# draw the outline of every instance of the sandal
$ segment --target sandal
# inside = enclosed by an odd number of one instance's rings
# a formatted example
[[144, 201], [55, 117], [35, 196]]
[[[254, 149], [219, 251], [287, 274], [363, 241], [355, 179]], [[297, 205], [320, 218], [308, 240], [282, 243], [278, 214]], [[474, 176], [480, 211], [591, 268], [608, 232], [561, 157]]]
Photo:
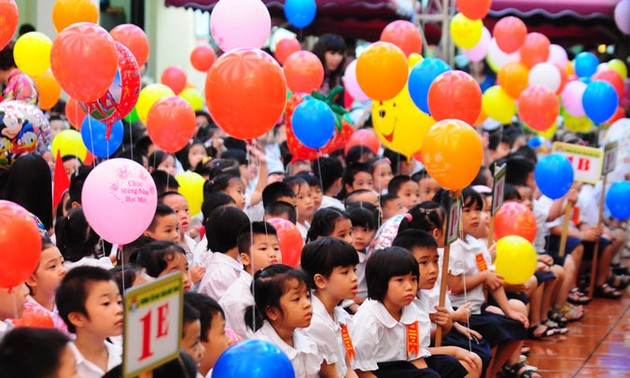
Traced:
[[623, 296], [623, 292], [619, 291], [618, 291], [609, 285], [609, 284], [606, 283], [600, 286], [596, 286], [594, 290], [594, 296], [602, 298], [613, 299], [618, 300], [622, 298]]
[[511, 366], [507, 365], [509, 364], [504, 365], [500, 372], [501, 377], [508, 378], [542, 378], [542, 376], [537, 373], [537, 369], [522, 362], [518, 362]]
[[612, 276], [607, 282], [611, 287], [616, 289], [619, 290], [623, 290], [627, 288], [630, 284], [630, 276], [628, 276], [624, 274], [619, 275], [613, 274]]
[[576, 305], [584, 305], [590, 303], [592, 299], [584, 294], [585, 293], [580, 292], [578, 288], [574, 288], [570, 290], [570, 291], [567, 298], [568, 302], [569, 302]]
[[551, 320], [556, 323], [561, 323], [565, 324], [569, 322], [569, 320], [565, 315], [558, 311], [554, 309], [553, 309], [548, 312], [548, 319]]
[[531, 352], [531, 348], [528, 346], [524, 344], [523, 345], [521, 349], [521, 355], [524, 356], [528, 356]]
[[558, 322], [553, 321], [549, 319], [545, 319], [540, 323], [546, 326], [550, 329], [555, 330], [557, 334], [561, 334], [563, 335], [568, 333], [569, 331], [568, 326], [567, 328], [566, 323]]
[[[547, 325], [543, 322], [542, 322], [528, 328], [527, 333], [529, 339], [540, 340], [546, 337], [553, 336], [559, 333], [559, 329], [556, 327], [551, 327]], [[535, 332], [541, 327], [545, 328], [543, 332]]]
[[[583, 309], [574, 305], [568, 303], [559, 310], [556, 311], [566, 318], [567, 322], [573, 322], [581, 320], [585, 314]], [[554, 316], [549, 316], [550, 320], [554, 320]]]

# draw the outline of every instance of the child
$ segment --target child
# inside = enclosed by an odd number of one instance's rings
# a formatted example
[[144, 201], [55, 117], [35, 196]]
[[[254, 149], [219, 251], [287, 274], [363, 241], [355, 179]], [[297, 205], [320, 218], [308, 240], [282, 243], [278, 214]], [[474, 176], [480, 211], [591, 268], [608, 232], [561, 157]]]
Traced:
[[256, 273], [252, 287], [255, 305], [248, 307], [244, 315], [245, 321], [249, 328], [255, 331], [254, 338], [268, 341], [274, 344], [284, 352], [292, 363], [296, 377], [313, 378], [318, 376], [323, 359], [319, 354], [315, 342], [308, 337], [295, 330], [310, 326], [313, 314], [307, 282], [308, 278], [305, 273], [285, 265], [276, 264]]
[[151, 223], [143, 235], [150, 237], [156, 240], [170, 241], [178, 244], [180, 240], [179, 221], [175, 211], [167, 205], [158, 202], [156, 209], [155, 214]]
[[200, 313], [194, 306], [185, 299], [184, 298], [182, 317], [182, 336], [180, 342], [180, 349], [187, 353], [193, 360], [198, 367], [205, 354], [205, 347], [200, 341], [201, 335]]
[[401, 199], [395, 194], [388, 194], [380, 195], [379, 202], [382, 213], [382, 223], [397, 215], [406, 213], [408, 209], [404, 206]]
[[189, 291], [192, 286], [188, 263], [184, 249], [176, 243], [168, 241], [154, 241], [137, 251], [131, 258], [131, 262], [137, 264], [145, 269], [147, 275], [154, 278], [158, 278], [177, 271], [182, 272], [183, 278], [183, 287], [184, 291]]
[[403, 206], [409, 209], [415, 205], [419, 202], [419, 185], [408, 176], [399, 175], [392, 178], [392, 179], [388, 185], [388, 193], [396, 195], [401, 199]]
[[348, 215], [345, 211], [341, 211], [331, 207], [329, 208], [323, 208], [316, 211], [313, 217], [313, 222], [306, 238], [307, 243], [323, 237], [335, 237], [344, 240], [352, 245], [354, 242], [352, 235], [352, 224]]
[[228, 174], [222, 174], [208, 181], [204, 185], [204, 198], [207, 193], [220, 192], [227, 194], [234, 199], [236, 205], [240, 210], [244, 209], [246, 200], [245, 193], [245, 185], [240, 177]]
[[347, 196], [344, 201], [346, 208], [351, 204], [359, 202], [369, 203], [377, 207], [379, 206], [379, 197], [377, 193], [373, 190], [365, 189], [359, 189], [354, 191]]
[[58, 248], [54, 246], [48, 237], [42, 237], [42, 250], [36, 270], [26, 281], [31, 293], [24, 305], [25, 311], [36, 311], [41, 310], [50, 315], [56, 328], [66, 333], [68, 332], [68, 328], [58, 313], [55, 304], [55, 293], [67, 271], [63, 264], [64, 260]]
[[173, 177], [177, 175], [176, 164], [176, 160], [174, 156], [165, 152], [160, 150], [156, 150], [150, 154], [148, 158], [149, 166], [149, 172], [153, 173], [158, 170], [166, 172]]
[[412, 176], [413, 181], [417, 182], [419, 189], [419, 202], [430, 201], [439, 190], [440, 188], [439, 184], [429, 175], [425, 169], [423, 169]]
[[174, 176], [171, 175], [164, 171], [157, 170], [150, 174], [155, 184], [158, 195], [170, 191], [177, 192], [179, 189], [179, 184]]
[[193, 306], [199, 313], [199, 318], [201, 331], [200, 340], [201, 345], [205, 348], [205, 353], [201, 359], [199, 365], [199, 373], [206, 378], [211, 378], [212, 374], [212, 369], [220, 355], [228, 348], [229, 342], [225, 328], [225, 315], [223, 310], [216, 301], [206, 295], [188, 292], [184, 294], [185, 302]]
[[263, 269], [270, 265], [282, 263], [282, 256], [275, 228], [271, 224], [264, 222], [252, 222], [251, 226], [247, 226], [239, 233], [237, 242], [240, 259], [244, 268], [240, 273], [239, 277], [227, 290], [219, 302], [220, 306], [227, 312], [226, 324], [241, 336], [250, 338], [254, 334], [249, 332], [244, 322], [244, 312], [247, 306], [255, 304], [250, 289], [253, 275], [259, 270]]
[[277, 201], [272, 203], [265, 208], [265, 219], [266, 221], [273, 218], [280, 218], [285, 219], [295, 224], [297, 223], [297, 213], [294, 206], [286, 202], [282, 201]]
[[347, 167], [343, 177], [344, 191], [344, 197], [353, 192], [361, 189], [370, 190], [374, 189], [372, 176], [372, 172], [368, 165], [361, 163], [355, 163]]
[[262, 192], [262, 200], [265, 207], [266, 207], [273, 203], [278, 201], [282, 201], [290, 204], [294, 206], [296, 205], [296, 196], [294, 192], [289, 185], [283, 182], [276, 182], [270, 184], [266, 186]]
[[311, 191], [314, 209], [315, 211], [321, 207], [323, 198], [323, 194], [320, 181], [313, 173], [309, 172], [302, 172], [296, 175], [296, 176], [305, 180], [310, 187]]
[[206, 252], [200, 260], [207, 272], [201, 282], [199, 292], [209, 296], [217, 301], [221, 299], [231, 284], [237, 280], [243, 268], [242, 264], [238, 261], [238, 248], [237, 239], [241, 230], [249, 226], [250, 222], [246, 214], [235, 207], [225, 206], [214, 210], [205, 224], [206, 234], [209, 249], [215, 253]]
[[319, 375], [323, 377], [346, 377], [353, 353], [353, 349], [348, 332], [348, 324], [351, 318], [346, 311], [337, 305], [343, 300], [353, 300], [358, 291], [358, 281], [355, 269], [359, 260], [353, 247], [345, 241], [334, 238], [323, 238], [316, 241], [306, 244], [302, 252], [301, 261], [301, 267], [309, 277], [313, 294], [311, 298], [313, 312], [313, 316], [310, 326], [300, 331], [316, 342], [319, 354], [324, 358]]
[[55, 299], [61, 316], [65, 322], [69, 331], [76, 334], [76, 338], [71, 345], [76, 361], [77, 370], [80, 376], [86, 378], [95, 378], [103, 376], [106, 372], [122, 362], [122, 350], [105, 340], [110, 337], [121, 335], [123, 331], [123, 316], [122, 299], [118, 287], [109, 272], [99, 267], [84, 266], [71, 269], [64, 278], [56, 293]]
[[372, 161], [371, 166], [374, 189], [377, 193], [382, 194], [387, 194], [388, 185], [393, 177], [391, 163], [388, 158], [376, 158]]
[[27, 300], [29, 292], [28, 287], [23, 283], [12, 288], [0, 288], [0, 340], [4, 334], [13, 328], [13, 323], [9, 322], [8, 319], [18, 319], [22, 317], [24, 306]]
[[189, 171], [194, 171], [199, 164], [206, 158], [208, 157], [208, 152], [203, 141], [195, 139], [190, 142], [190, 144], [183, 149], [178, 152], [177, 155], [181, 163], [184, 170]]
[[314, 208], [310, 186], [308, 184], [305, 180], [297, 177], [290, 177], [284, 181], [289, 185], [296, 195], [297, 224], [296, 225], [304, 240], [311, 225], [311, 220], [313, 216]]
[[342, 202], [335, 198], [343, 188], [342, 182], [343, 172], [343, 167], [341, 162], [337, 159], [329, 157], [323, 157], [313, 162], [313, 173], [321, 180], [323, 194], [322, 201], [320, 208], [329, 207], [334, 207], [340, 210], [345, 210]]
[[358, 257], [358, 262], [356, 267], [358, 279], [358, 291], [354, 299], [357, 304], [361, 304], [367, 296], [367, 285], [365, 279], [365, 266], [367, 259], [367, 248], [373, 239], [377, 228], [378, 220], [378, 214], [365, 207], [351, 207], [348, 212], [352, 225], [352, 234], [354, 242], [353, 246], [356, 250]]
[[59, 219], [55, 225], [56, 244], [65, 259], [64, 266], [69, 270], [75, 267], [87, 265], [94, 266], [99, 266], [105, 269], [111, 269], [113, 266], [112, 262], [108, 256], [99, 256], [96, 251], [99, 244], [99, 237], [89, 225], [81, 208], [75, 208], [68, 211], [67, 216]]

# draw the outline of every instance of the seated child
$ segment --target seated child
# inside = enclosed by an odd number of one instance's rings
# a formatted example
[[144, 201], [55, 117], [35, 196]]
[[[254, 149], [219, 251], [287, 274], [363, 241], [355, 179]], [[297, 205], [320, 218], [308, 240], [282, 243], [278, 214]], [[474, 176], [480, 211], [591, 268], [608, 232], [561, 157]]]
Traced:
[[154, 278], [161, 277], [177, 271], [182, 272], [183, 278], [183, 287], [184, 291], [190, 291], [192, 284], [189, 272], [189, 268], [184, 249], [179, 245], [173, 242], [165, 241], [155, 241], [138, 250], [131, 258], [131, 262], [136, 264], [145, 269], [147, 275]]
[[419, 185], [408, 176], [401, 176], [396, 176], [389, 182], [388, 189], [388, 194], [393, 194], [397, 196], [402, 200], [402, 204], [405, 208], [409, 209], [415, 205], [419, 202]]
[[307, 242], [318, 240], [319, 238], [326, 237], [335, 237], [344, 240], [352, 245], [355, 241], [352, 237], [352, 224], [347, 213], [332, 207], [327, 208], [322, 208], [315, 212], [311, 226], [306, 237]]
[[180, 342], [180, 349], [189, 355], [198, 366], [205, 355], [205, 348], [200, 341], [201, 335], [200, 313], [196, 308], [185, 299], [184, 298], [182, 317], [182, 336]]

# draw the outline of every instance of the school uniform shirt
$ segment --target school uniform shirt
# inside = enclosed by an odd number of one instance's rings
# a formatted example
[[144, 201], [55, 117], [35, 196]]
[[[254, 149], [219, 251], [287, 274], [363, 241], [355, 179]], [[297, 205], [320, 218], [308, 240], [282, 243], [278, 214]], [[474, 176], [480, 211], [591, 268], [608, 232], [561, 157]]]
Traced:
[[417, 298], [412, 302], [418, 309], [419, 324], [420, 344], [421, 351], [425, 351], [429, 354], [428, 349], [431, 343], [431, 332], [434, 325], [431, 321], [429, 317], [429, 312], [426, 306], [429, 302], [422, 303], [421, 298]]
[[322, 196], [322, 201], [320, 207], [321, 208], [332, 207], [338, 209], [342, 211], [345, 211], [345, 207], [341, 201], [333, 197], [325, 195]]
[[352, 362], [352, 368], [364, 371], [375, 371], [379, 369], [378, 363], [394, 361], [411, 361], [416, 359], [430, 356], [432, 354], [426, 349], [421, 347], [418, 339], [418, 351], [412, 351], [408, 354], [407, 345], [408, 347], [407, 328], [417, 322], [419, 328], [424, 327], [430, 329], [430, 325], [426, 323], [419, 310], [413, 303], [403, 308], [400, 322], [392, 317], [382, 303], [368, 298], [361, 306], [352, 319], [350, 326], [350, 337], [354, 345], [356, 356]]
[[89, 257], [85, 257], [75, 262], [69, 261], [64, 261], [64, 266], [68, 271], [74, 268], [81, 266], [87, 266], [98, 267], [102, 268], [106, 270], [112, 269], [114, 267], [112, 262], [110, 258], [106, 256], [99, 258]]
[[359, 262], [356, 266], [356, 272], [358, 280], [358, 290], [356, 295], [361, 298], [367, 298], [367, 283], [365, 279], [365, 270], [368, 256], [366, 252], [361, 252], [357, 251]]
[[70, 335], [66, 324], [63, 320], [59, 314], [56, 306], [55, 305], [52, 312], [46, 308], [29, 295], [24, 305], [24, 310], [25, 312], [29, 311], [44, 314], [48, 314], [51, 318], [56, 329], [61, 330], [65, 335]]
[[[449, 260], [449, 273], [456, 276], [462, 276], [462, 279], [479, 274], [478, 260], [480, 265], [488, 270], [491, 266], [491, 257], [486, 248], [473, 237], [467, 236], [465, 241], [459, 239], [451, 244]], [[453, 307], [457, 308], [463, 305], [467, 302], [471, 302], [470, 310], [471, 314], [476, 315], [481, 313], [481, 307], [485, 300], [483, 289], [483, 285], [478, 285], [475, 289], [467, 288], [466, 293], [456, 294], [449, 294]]]
[[342, 325], [346, 330], [351, 318], [349, 314], [342, 308], [338, 306], [333, 310], [333, 317], [328, 313], [323, 303], [314, 295], [311, 296], [313, 315], [309, 328], [301, 329], [297, 331], [311, 338], [316, 344], [319, 355], [323, 357], [327, 364], [335, 364], [337, 372], [341, 376], [345, 376], [347, 371], [345, 359], [348, 352], [344, 343]]
[[533, 243], [532, 243], [537, 253], [542, 253], [546, 252], [545, 247], [546, 242], [545, 238], [549, 235], [549, 230], [546, 226], [546, 222], [549, 215], [550, 209], [553, 203], [553, 200], [545, 196], [541, 196], [540, 198], [534, 201], [533, 213], [536, 221], [537, 230], [535, 239]]
[[228, 289], [238, 278], [243, 268], [242, 264], [238, 261], [227, 255], [219, 252], [215, 252], [208, 256], [204, 264], [206, 271], [199, 288], [199, 293], [205, 294], [218, 301], [220, 300]]
[[246, 324], [244, 318], [245, 309], [249, 306], [254, 304], [254, 299], [251, 291], [252, 275], [242, 269], [239, 277], [227, 290], [219, 302], [219, 304], [223, 310], [225, 315], [226, 326], [230, 328], [247, 340], [253, 337], [253, 332]]
[[[421, 301], [427, 303], [426, 309], [429, 314], [437, 312], [434, 307], [439, 305], [439, 296], [441, 280], [442, 276], [443, 260], [443, 248], [438, 248], [438, 274], [436, 282], [432, 289], [423, 289], [419, 290], [418, 295]], [[445, 301], [445, 307], [451, 308], [451, 304], [447, 295]]]
[[298, 332], [294, 332], [293, 337], [293, 347], [284, 342], [278, 335], [270, 323], [265, 321], [262, 326], [254, 335], [254, 339], [264, 340], [270, 342], [280, 348], [282, 352], [286, 354], [293, 366], [296, 378], [313, 378], [318, 377], [323, 359], [318, 353], [317, 345], [308, 337]]
[[69, 345], [74, 355], [76, 363], [78, 376], [85, 378], [100, 378], [108, 371], [122, 363], [122, 348], [117, 347], [106, 341], [104, 342], [108, 352], [107, 371], [104, 371], [92, 362], [87, 360], [81, 353], [73, 342], [69, 343]]
[[189, 265], [193, 266], [194, 262], [194, 252], [197, 245], [197, 241], [189, 236], [188, 234], [184, 234], [184, 241], [188, 248], [187, 252], [186, 250], [186, 255]]
[[304, 242], [306, 242], [306, 239], [308, 231], [310, 228], [310, 223], [306, 222], [303, 224], [299, 222], [296, 223], [297, 228], [301, 235]]
[[193, 250], [193, 264], [203, 265], [208, 258], [213, 253], [208, 247], [208, 240], [204, 237], [198, 242]]

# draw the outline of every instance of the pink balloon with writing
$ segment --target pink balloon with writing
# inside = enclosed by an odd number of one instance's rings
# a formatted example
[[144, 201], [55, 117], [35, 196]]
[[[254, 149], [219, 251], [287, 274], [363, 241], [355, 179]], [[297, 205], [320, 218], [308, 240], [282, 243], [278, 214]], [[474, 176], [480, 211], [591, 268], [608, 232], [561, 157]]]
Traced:
[[109, 242], [121, 245], [127, 244], [140, 237], [150, 224], [154, 216], [157, 204], [157, 191], [153, 180], [148, 172], [140, 164], [128, 159], [111, 159], [100, 164], [93, 169], [86, 179], [82, 192], [82, 206], [86, 217], [90, 225], [98, 235]]

